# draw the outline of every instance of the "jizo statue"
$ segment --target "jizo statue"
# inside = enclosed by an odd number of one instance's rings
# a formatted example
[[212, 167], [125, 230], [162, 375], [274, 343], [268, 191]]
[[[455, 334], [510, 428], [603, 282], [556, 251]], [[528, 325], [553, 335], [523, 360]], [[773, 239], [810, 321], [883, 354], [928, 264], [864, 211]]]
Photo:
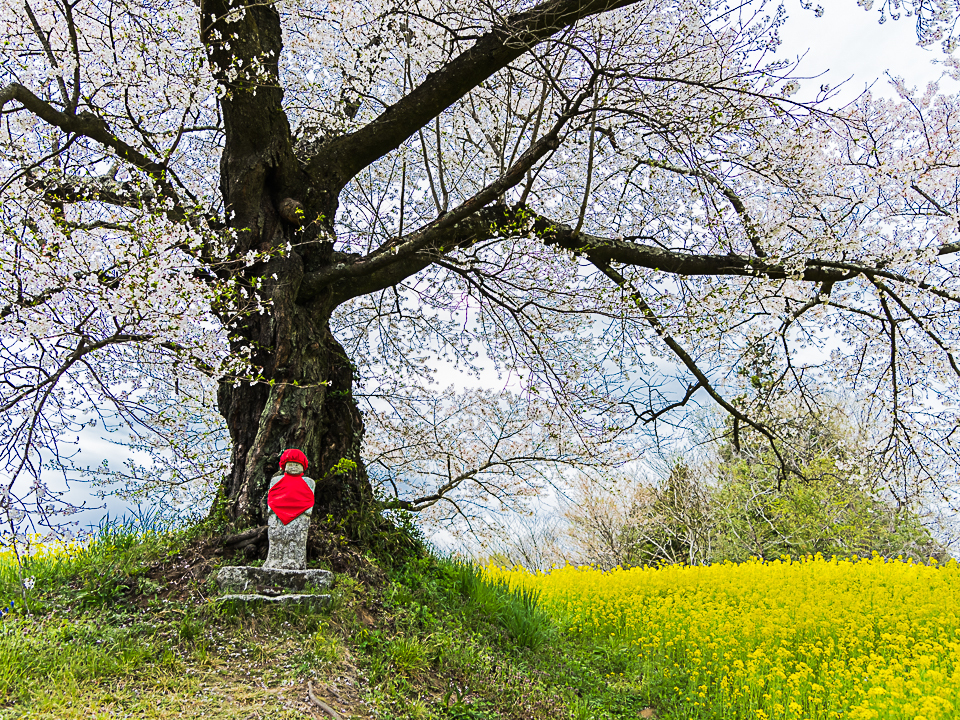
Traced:
[[263, 568], [302, 570], [306, 569], [306, 545], [313, 505], [315, 481], [303, 475], [309, 463], [304, 453], [297, 449], [286, 449], [281, 456], [279, 465], [282, 472], [271, 479], [267, 497], [267, 515], [269, 550]]
[[[268, 557], [262, 567], [246, 566], [223, 566], [218, 573], [217, 580], [223, 590], [244, 593], [224, 595], [224, 600], [287, 602], [329, 602], [330, 595], [317, 594], [316, 590], [331, 585], [333, 578], [332, 573], [322, 569], [306, 569], [306, 546], [314, 500], [315, 481], [303, 475], [308, 464], [306, 456], [298, 449], [287, 449], [280, 457], [280, 473], [271, 479], [266, 499], [267, 513]], [[263, 529], [255, 529], [253, 533], [260, 533]]]

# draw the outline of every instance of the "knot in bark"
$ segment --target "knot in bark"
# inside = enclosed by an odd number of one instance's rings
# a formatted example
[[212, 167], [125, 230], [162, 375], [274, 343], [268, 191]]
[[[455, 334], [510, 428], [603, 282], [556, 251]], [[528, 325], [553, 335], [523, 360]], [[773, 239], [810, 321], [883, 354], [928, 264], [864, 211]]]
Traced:
[[279, 212], [281, 217], [287, 222], [297, 227], [302, 227], [305, 219], [305, 210], [300, 202], [292, 198], [286, 198], [279, 204]]

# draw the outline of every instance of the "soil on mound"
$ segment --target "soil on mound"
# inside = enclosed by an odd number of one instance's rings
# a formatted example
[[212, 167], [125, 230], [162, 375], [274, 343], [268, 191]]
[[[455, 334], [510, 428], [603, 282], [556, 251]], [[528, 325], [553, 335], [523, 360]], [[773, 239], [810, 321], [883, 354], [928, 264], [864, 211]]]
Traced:
[[[174, 555], [155, 564], [144, 573], [149, 583], [132, 583], [131, 595], [142, 595], [137, 604], [144, 604], [149, 597], [177, 601], [207, 596], [209, 587], [208, 577], [222, 565], [243, 565], [266, 559], [268, 548], [266, 525], [228, 534], [206, 534], [198, 536]], [[358, 542], [352, 541], [338, 528], [333, 528], [315, 522], [310, 529], [307, 544], [307, 567], [329, 570], [339, 576], [346, 576], [370, 588], [382, 587], [385, 580], [385, 573], [375, 556], [383, 553], [387, 563], [395, 562], [402, 556], [411, 556], [424, 552], [417, 540], [390, 526], [380, 538], [381, 542], [365, 552]]]

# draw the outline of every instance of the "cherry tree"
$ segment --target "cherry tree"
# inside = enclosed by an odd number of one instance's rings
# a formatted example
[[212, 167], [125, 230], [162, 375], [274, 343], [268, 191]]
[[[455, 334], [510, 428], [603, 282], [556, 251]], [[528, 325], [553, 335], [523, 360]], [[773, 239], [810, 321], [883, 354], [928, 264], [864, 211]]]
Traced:
[[[711, 0], [553, 0], [501, 3], [200, 0], [31, 0], [2, 9], [0, 91], [2, 134], [4, 441], [8, 471], [39, 474], [39, 437], [54, 454], [93, 408], [131, 430], [142, 448], [176, 448], [162, 469], [131, 466], [124, 477], [140, 489], [214, 482], [216, 511], [240, 526], [261, 522], [261, 499], [281, 450], [299, 446], [311, 460], [318, 518], [349, 515], [372, 499], [371, 474], [393, 508], [429, 511], [508, 504], [553, 482], [563, 466], [591, 467], [630, 460], [639, 430], [657, 426], [689, 402], [710, 402], [778, 447], [776, 431], [734, 386], [733, 368], [762, 345], [779, 371], [773, 388], [812, 399], [826, 388], [860, 397], [884, 426], [878, 452], [921, 477], [947, 478], [956, 470], [957, 304], [957, 99], [898, 86], [898, 101], [864, 95], [853, 105], [831, 110], [831, 89], [804, 98], [797, 65], [773, 59], [784, 11], [761, 2], [731, 6]], [[505, 393], [433, 390], [434, 373], [443, 361], [500, 372]], [[952, 8], [917, 4], [923, 40], [952, 47]], [[228, 445], [230, 457], [198, 468], [196, 459]], [[220, 421], [211, 418], [213, 381]]]

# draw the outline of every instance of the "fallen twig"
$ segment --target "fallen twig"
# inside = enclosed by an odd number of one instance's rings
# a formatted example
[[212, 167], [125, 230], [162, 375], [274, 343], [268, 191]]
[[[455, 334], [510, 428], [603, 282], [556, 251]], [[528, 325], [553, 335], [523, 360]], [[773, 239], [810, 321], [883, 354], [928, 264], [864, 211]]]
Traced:
[[308, 681], [307, 685], [309, 700], [320, 709], [329, 715], [334, 720], [342, 720], [341, 716], [330, 706], [315, 696], [313, 690], [311, 681]]

